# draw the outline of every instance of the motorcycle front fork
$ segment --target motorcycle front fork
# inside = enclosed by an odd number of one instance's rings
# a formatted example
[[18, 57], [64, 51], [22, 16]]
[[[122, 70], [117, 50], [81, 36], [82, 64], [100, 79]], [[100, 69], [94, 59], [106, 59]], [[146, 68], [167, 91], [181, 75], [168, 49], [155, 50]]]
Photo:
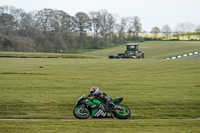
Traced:
[[84, 111], [84, 109], [85, 105], [83, 104], [82, 103], [80, 110], [83, 111]]

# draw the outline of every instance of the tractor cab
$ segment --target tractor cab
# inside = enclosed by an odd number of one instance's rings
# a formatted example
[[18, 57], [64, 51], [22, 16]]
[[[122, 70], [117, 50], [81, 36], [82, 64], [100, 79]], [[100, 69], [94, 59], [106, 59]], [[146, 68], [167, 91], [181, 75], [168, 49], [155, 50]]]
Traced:
[[135, 51], [138, 51], [138, 44], [140, 43], [130, 43], [126, 45], [127, 47], [127, 51], [133, 51], [131, 52]]
[[143, 51], [139, 51], [139, 47], [138, 49], [139, 45], [139, 43], [130, 43], [126, 44], [126, 49], [125, 53], [120, 53], [116, 56], [110, 55], [109, 58], [111, 59], [116, 58], [120, 59], [124, 58], [135, 59], [137, 58], [144, 59], [144, 52]]

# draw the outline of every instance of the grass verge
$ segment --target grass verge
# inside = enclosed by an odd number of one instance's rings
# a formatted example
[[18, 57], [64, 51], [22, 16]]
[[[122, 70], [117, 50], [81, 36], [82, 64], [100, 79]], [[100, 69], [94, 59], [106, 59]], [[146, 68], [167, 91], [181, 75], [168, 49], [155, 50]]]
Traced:
[[84, 55], [70, 54], [54, 53], [40, 53], [24, 52], [0, 52], [0, 57], [16, 58], [99, 58], [99, 57]]
[[59, 133], [76, 133], [80, 132], [87, 133], [94, 133], [92, 132], [99, 133], [105, 132], [108, 133], [112, 133], [116, 132], [121, 133], [131, 133], [135, 132], [140, 133], [198, 133], [200, 129], [198, 120], [161, 120], [139, 121], [134, 121], [106, 120], [83, 120], [69, 121], [53, 120], [31, 121], [26, 120], [24, 121], [0, 121], [1, 126], [0, 129], [1, 132], [12, 133], [20, 132], [21, 133], [33, 133], [38, 132]]

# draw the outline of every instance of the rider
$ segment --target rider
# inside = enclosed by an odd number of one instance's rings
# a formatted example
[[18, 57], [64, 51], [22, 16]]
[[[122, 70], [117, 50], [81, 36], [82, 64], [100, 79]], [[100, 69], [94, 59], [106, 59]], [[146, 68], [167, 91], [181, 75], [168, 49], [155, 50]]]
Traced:
[[116, 105], [112, 102], [112, 98], [111, 98], [105, 93], [101, 91], [100, 92], [98, 87], [92, 87], [90, 90], [90, 94], [87, 96], [89, 97], [93, 96], [97, 98], [99, 97], [100, 98], [106, 101], [107, 106], [110, 107], [110, 106], [114, 108], [115, 109], [123, 109], [123, 108], [117, 105]]

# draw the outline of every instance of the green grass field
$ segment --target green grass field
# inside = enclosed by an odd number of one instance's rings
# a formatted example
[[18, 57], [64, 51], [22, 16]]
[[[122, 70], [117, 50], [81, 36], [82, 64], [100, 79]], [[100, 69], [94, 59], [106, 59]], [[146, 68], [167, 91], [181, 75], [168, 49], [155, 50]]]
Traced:
[[128, 105], [133, 112], [132, 118], [195, 118], [199, 117], [199, 92], [200, 84], [199, 80], [200, 78], [199, 71], [200, 62], [192, 60], [165, 60], [161, 59], [153, 60], [120, 60], [98, 59], [34, 59], [30, 58], [26, 59], [16, 58], [1, 58], [0, 61], [1, 66], [0, 79], [1, 88], [0, 107], [0, 118], [74, 118], [72, 114], [72, 109], [77, 99], [84, 93], [88, 93], [91, 86], [98, 86], [103, 91], [107, 92], [112, 97], [119, 96], [124, 97], [124, 103]]
[[[174, 56], [191, 52], [198, 51], [200, 50], [200, 41], [149, 41], [145, 42], [139, 43], [139, 49], [145, 52], [145, 59], [164, 59], [168, 57]], [[124, 52], [126, 49], [126, 44], [115, 47], [113, 47], [106, 49], [100, 50], [84, 53], [84, 55], [89, 55], [98, 56], [107, 57], [110, 55], [116, 55], [119, 53], [124, 53]]]
[[[168, 56], [200, 50], [200, 44], [196, 42], [173, 42], [145, 42], [140, 45], [142, 50], [144, 50], [146, 59], [142, 60], [137, 59], [133, 60], [123, 60], [107, 59], [107, 55], [112, 51], [117, 54], [117, 51], [125, 52], [125, 46], [120, 46], [112, 48], [85, 53], [85, 55], [92, 56], [99, 56], [102, 58], [10, 58], [0, 58], [0, 119], [30, 118], [33, 119], [65, 119], [74, 118], [72, 111], [77, 99], [84, 93], [89, 93], [89, 88], [93, 86], [98, 86], [101, 90], [106, 92], [109, 96], [114, 97], [120, 96], [124, 98], [123, 104], [129, 106], [132, 112], [131, 119], [172, 119], [168, 121], [111, 121], [107, 120], [69, 121], [63, 121], [59, 120], [51, 121], [1, 121], [0, 132], [63, 132], [67, 131], [74, 132], [86, 131], [89, 128], [98, 129], [97, 133], [101, 131], [117, 132], [180, 132], [198, 132], [200, 124], [199, 120], [185, 120], [193, 118], [200, 118], [200, 58], [188, 60], [177, 59], [175, 60], [168, 60], [162, 59]], [[98, 127], [92, 123], [99, 123]], [[14, 53], [6, 53], [11, 56]], [[16, 53], [20, 55], [25, 53]], [[110, 129], [107, 125], [111, 125]], [[0, 53], [5, 55], [5, 52]], [[103, 129], [100, 128], [102, 125]]]

